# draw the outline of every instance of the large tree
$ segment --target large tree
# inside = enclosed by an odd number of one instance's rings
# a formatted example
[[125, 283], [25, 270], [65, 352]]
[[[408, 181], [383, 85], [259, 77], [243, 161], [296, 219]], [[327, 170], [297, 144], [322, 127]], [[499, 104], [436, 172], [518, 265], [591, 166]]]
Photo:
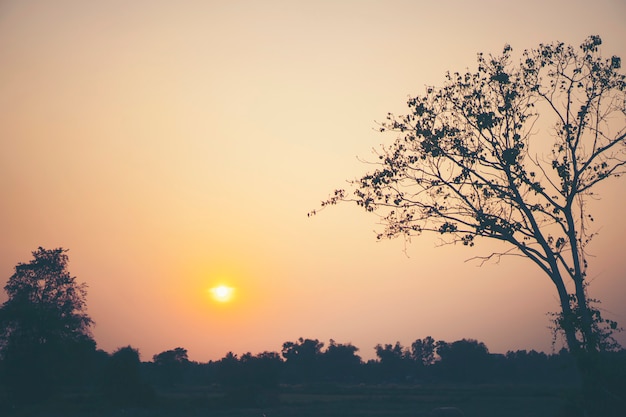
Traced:
[[32, 253], [34, 258], [29, 262], [16, 264], [15, 271], [4, 288], [9, 298], [0, 308], [0, 357], [5, 380], [15, 400], [32, 402], [50, 395], [62, 384], [69, 382], [86, 369], [91, 353], [95, 352], [95, 344], [89, 331], [93, 322], [86, 312], [86, 292], [85, 285], [76, 282], [76, 278], [71, 276], [67, 269], [68, 257], [65, 250], [61, 248], [49, 250], [40, 247]]
[[429, 232], [440, 235], [446, 242], [473, 246], [481, 237], [497, 240], [509, 245], [506, 250], [486, 255], [483, 260], [509, 255], [524, 256], [536, 264], [554, 284], [560, 301], [560, 310], [556, 318], [557, 325], [564, 332], [569, 349], [578, 357], [583, 370], [591, 355], [610, 347], [615, 323], [603, 319], [587, 294], [587, 246], [593, 236], [587, 203], [599, 183], [626, 172], [626, 77], [619, 72], [621, 62], [619, 57], [602, 58], [599, 49], [602, 42], [599, 36], [589, 36], [578, 49], [561, 43], [542, 44], [534, 49], [525, 51], [517, 64], [512, 58], [512, 48], [507, 45], [500, 56], [478, 54], [478, 67], [475, 72], [448, 73], [442, 88], [428, 87], [423, 95], [408, 99], [409, 113], [402, 116], [389, 115], [379, 130], [399, 132], [395, 142], [381, 148], [373, 171], [351, 182], [352, 190], [339, 189], [321, 205], [325, 206], [352, 200], [367, 211], [379, 213], [385, 227], [378, 238], [409, 237]]

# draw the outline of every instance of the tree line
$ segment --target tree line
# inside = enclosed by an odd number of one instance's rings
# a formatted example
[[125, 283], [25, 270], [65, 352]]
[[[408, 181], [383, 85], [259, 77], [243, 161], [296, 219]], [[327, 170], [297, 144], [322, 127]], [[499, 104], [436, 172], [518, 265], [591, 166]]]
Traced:
[[[11, 407], [28, 404], [46, 403], [68, 391], [93, 396], [113, 406], [146, 405], [153, 403], [159, 390], [182, 386], [218, 387], [224, 396], [224, 401], [239, 405], [257, 405], [276, 402], [279, 386], [286, 384], [335, 383], [344, 384], [406, 384], [515, 382], [570, 383], [578, 378], [574, 358], [565, 350], [552, 354], [524, 350], [492, 355], [484, 343], [470, 339], [448, 342], [427, 337], [415, 340], [409, 347], [399, 343], [375, 345], [376, 359], [365, 361], [358, 354], [359, 348], [350, 343], [339, 343], [331, 339], [327, 345], [317, 339], [301, 338], [283, 343], [280, 352], [246, 353], [240, 356], [229, 351], [221, 360], [200, 363], [189, 360], [187, 350], [179, 347], [154, 355], [152, 361], [142, 362], [138, 349], [131, 346], [122, 347], [111, 353], [98, 349], [90, 330], [93, 322], [86, 312], [86, 287], [69, 274], [67, 250], [61, 248], [49, 250], [39, 247], [30, 262], [17, 265], [5, 288], [9, 298], [0, 309], [0, 398], [3, 404]], [[612, 358], [611, 364], [621, 364], [608, 373], [614, 384], [625, 386], [626, 350], [606, 352]]]
[[[317, 339], [301, 338], [294, 342], [285, 342], [280, 352], [246, 353], [240, 356], [229, 352], [220, 360], [201, 363], [188, 360], [185, 349], [181, 348], [165, 351], [153, 357], [153, 361], [142, 363], [145, 377], [156, 386], [176, 384], [203, 385], [220, 384], [226, 387], [267, 387], [279, 384], [333, 383], [354, 384], [362, 383], [371, 384], [486, 383], [506, 382], [545, 383], [568, 384], [577, 379], [575, 364], [566, 350], [551, 354], [524, 350], [510, 351], [505, 354], [492, 354], [484, 343], [471, 339], [463, 339], [452, 342], [440, 341], [427, 337], [416, 341], [408, 348], [399, 342], [375, 346], [376, 358], [364, 362], [358, 354], [359, 349], [350, 343], [344, 344], [331, 340], [327, 347]], [[424, 342], [432, 342], [430, 351], [420, 349]], [[624, 351], [614, 352], [616, 357], [625, 355]]]

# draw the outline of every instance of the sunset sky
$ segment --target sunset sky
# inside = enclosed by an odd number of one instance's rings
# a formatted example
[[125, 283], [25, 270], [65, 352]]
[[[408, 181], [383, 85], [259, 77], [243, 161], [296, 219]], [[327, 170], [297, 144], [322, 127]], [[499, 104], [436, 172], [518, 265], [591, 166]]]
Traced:
[[[318, 0], [314, 1], [0, 0], [0, 280], [4, 286], [17, 262], [28, 262], [37, 246], [69, 248], [70, 272], [88, 285], [88, 312], [96, 323], [93, 332], [99, 348], [110, 351], [129, 344], [139, 349], [143, 360], [178, 346], [188, 349], [192, 361], [216, 360], [228, 353], [279, 351], [283, 342], [302, 337], [356, 344], [363, 358], [373, 358], [376, 343], [409, 343], [429, 335], [438, 340], [479, 339], [494, 353], [518, 349], [552, 350], [548, 312], [558, 310], [556, 290], [547, 277], [532, 263], [516, 257], [480, 267], [467, 259], [499, 249], [493, 243], [479, 242], [475, 248], [440, 246], [436, 236], [424, 235], [407, 244], [401, 240], [376, 242], [377, 218], [351, 205], [333, 207], [310, 219], [306, 215], [337, 187], [367, 171], [373, 148], [396, 137], [375, 130], [388, 112], [403, 114], [408, 96], [424, 93], [425, 85], [441, 85], [446, 71], [475, 70], [477, 52], [498, 54], [508, 42], [516, 53], [557, 39], [577, 46], [591, 33], [603, 37], [602, 55], [626, 57], [626, 4], [623, 0], [429, 1]], [[626, 257], [624, 253], [626, 178], [607, 182], [592, 207], [599, 233], [590, 247], [590, 295], [602, 300], [606, 315], [626, 327]], [[216, 289], [219, 284], [233, 289], [230, 300], [215, 300]], [[624, 332], [618, 338], [626, 346]]]

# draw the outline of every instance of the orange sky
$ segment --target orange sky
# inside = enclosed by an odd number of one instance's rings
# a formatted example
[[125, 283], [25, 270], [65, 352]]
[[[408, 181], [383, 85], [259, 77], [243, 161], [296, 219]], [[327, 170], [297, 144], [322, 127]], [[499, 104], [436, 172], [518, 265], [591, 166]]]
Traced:
[[[518, 52], [555, 39], [577, 45], [590, 33], [603, 36], [603, 54], [626, 56], [626, 5], [620, 0], [499, 2], [495, 1], [164, 1], [3, 0], [0, 5], [0, 276], [4, 285], [17, 262], [27, 262], [37, 246], [70, 248], [70, 272], [89, 284], [88, 305], [98, 346], [108, 351], [131, 343], [147, 361], [156, 353], [179, 346], [187, 348], [192, 360], [220, 359], [227, 352], [279, 350], [283, 342], [303, 337], [354, 343], [364, 358], [372, 358], [376, 343], [410, 342], [428, 335], [449, 341], [470, 337], [484, 341], [493, 353], [522, 348], [550, 351], [551, 336], [547, 312], [558, 309], [553, 285], [529, 262], [514, 258], [480, 268], [464, 260], [494, 248], [487, 242], [472, 249], [457, 247], [436, 248], [436, 236], [421, 236], [405, 248], [402, 241], [375, 242], [375, 218], [351, 206], [334, 207], [311, 219], [305, 215], [333, 190], [368, 169], [356, 157], [370, 158], [372, 148], [395, 137], [375, 132], [388, 111], [403, 113], [407, 96], [422, 93], [425, 85], [441, 85], [445, 71], [474, 68], [477, 51], [498, 53], [507, 42]], [[623, 255], [625, 181], [607, 183], [593, 213], [600, 233], [591, 247], [591, 295], [601, 299], [608, 316], [626, 326], [626, 259]], [[208, 288], [220, 283], [237, 288], [231, 303], [214, 303]]]

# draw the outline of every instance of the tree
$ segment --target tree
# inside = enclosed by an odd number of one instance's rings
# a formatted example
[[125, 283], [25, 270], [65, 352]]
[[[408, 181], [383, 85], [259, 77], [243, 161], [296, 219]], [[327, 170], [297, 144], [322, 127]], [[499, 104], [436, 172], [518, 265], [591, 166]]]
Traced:
[[325, 371], [325, 377], [334, 381], [353, 382], [358, 376], [361, 363], [361, 358], [357, 353], [360, 349], [350, 343], [345, 344], [337, 343], [331, 338], [328, 346], [322, 355], [323, 367]]
[[[618, 56], [602, 59], [599, 48], [602, 42], [599, 36], [589, 36], [578, 49], [561, 43], [541, 44], [535, 49], [524, 51], [519, 64], [512, 63], [512, 48], [506, 45], [501, 56], [478, 55], [477, 72], [447, 74], [443, 88], [428, 87], [425, 94], [408, 100], [409, 113], [403, 116], [388, 115], [379, 130], [398, 132], [397, 140], [380, 150], [373, 171], [351, 182], [352, 193], [339, 188], [321, 207], [351, 200], [368, 211], [379, 213], [385, 227], [377, 238], [411, 237], [428, 232], [440, 235], [445, 242], [472, 246], [484, 237], [506, 243], [506, 250], [483, 257], [482, 262], [508, 255], [526, 257], [537, 265], [554, 284], [561, 305], [555, 323], [564, 332], [569, 349], [575, 355], [585, 379], [593, 370], [592, 361], [598, 352], [611, 348], [616, 323], [604, 319], [587, 294], [587, 246], [594, 234], [590, 227], [593, 217], [588, 212], [587, 202], [599, 184], [611, 177], [618, 177], [626, 171], [626, 77], [619, 72], [621, 61]], [[541, 126], [551, 122], [551, 129], [536, 140], [532, 140]]]
[[440, 341], [436, 343], [437, 355], [441, 358], [437, 365], [445, 377], [460, 381], [471, 382], [483, 381], [490, 376], [491, 371], [490, 367], [491, 359], [488, 349], [484, 343], [471, 339], [464, 339], [450, 343]]
[[155, 365], [162, 366], [166, 366], [172, 364], [185, 364], [189, 362], [187, 350], [180, 347], [175, 348], [175, 349], [162, 352], [153, 356], [153, 360]]
[[90, 354], [95, 353], [95, 344], [89, 331], [93, 322], [86, 312], [86, 285], [76, 283], [76, 278], [71, 276], [67, 269], [68, 260], [67, 251], [61, 248], [49, 250], [40, 247], [32, 253], [34, 259], [27, 263], [20, 263], [15, 267], [15, 271], [4, 288], [8, 295], [8, 299], [0, 309], [0, 356], [2, 360], [5, 379], [9, 384], [11, 393], [15, 401], [32, 401], [42, 400], [53, 393], [61, 384], [70, 382], [85, 366]]
[[412, 343], [411, 348], [410, 356], [416, 363], [420, 368], [428, 366], [433, 364], [435, 359], [435, 347], [436, 341], [430, 336], [425, 337], [427, 338], [421, 339], [417, 339]]
[[387, 379], [393, 379], [403, 381], [409, 376], [411, 370], [409, 365], [411, 359], [409, 350], [401, 345], [399, 341], [394, 344], [387, 344], [383, 345], [379, 344], [375, 346], [376, 355], [379, 359], [382, 376]]
[[283, 362], [279, 354], [275, 352], [264, 352], [254, 356], [250, 353], [245, 353], [240, 359], [230, 351], [219, 363], [219, 380], [225, 393], [225, 398], [228, 402], [239, 405], [260, 406], [265, 406], [278, 403], [278, 386]]
[[322, 349], [325, 345], [317, 339], [304, 339], [300, 337], [297, 342], [284, 342], [280, 353], [286, 362], [286, 373], [288, 379], [299, 380], [316, 380], [320, 375], [320, 370], [319, 366], [322, 355]]
[[152, 388], [144, 379], [141, 373], [141, 364], [139, 351], [131, 346], [126, 346], [116, 350], [109, 358], [103, 372], [102, 383], [103, 392], [109, 401], [113, 404], [121, 406], [138, 406], [150, 404], [153, 400], [155, 395]]
[[163, 382], [167, 385], [173, 385], [181, 382], [185, 371], [188, 367], [190, 363], [188, 357], [188, 353], [186, 349], [179, 347], [175, 348], [175, 349], [162, 352], [153, 356], [153, 362]]

